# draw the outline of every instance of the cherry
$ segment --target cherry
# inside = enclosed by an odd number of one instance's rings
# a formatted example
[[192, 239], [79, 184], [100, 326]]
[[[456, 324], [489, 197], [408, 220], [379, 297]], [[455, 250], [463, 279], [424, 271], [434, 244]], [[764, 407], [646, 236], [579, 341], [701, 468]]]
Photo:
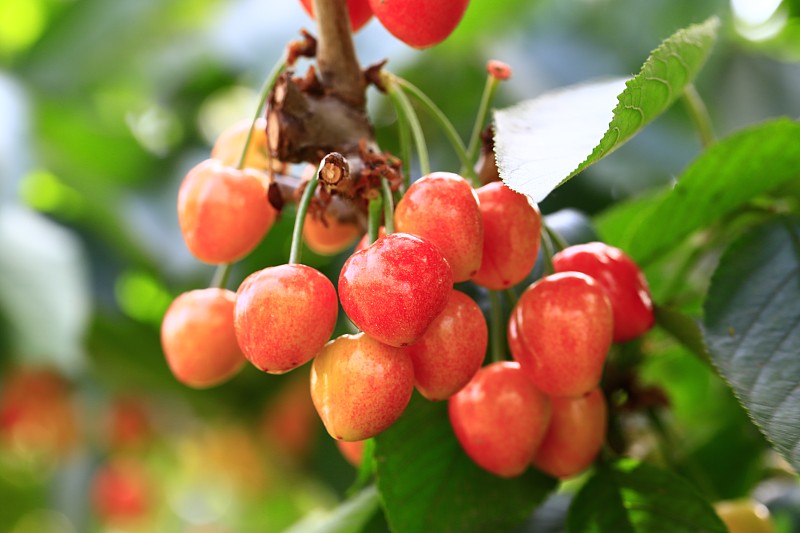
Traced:
[[[352, 32], [356, 32], [362, 28], [369, 21], [373, 14], [368, 0], [347, 0], [347, 6]], [[314, 19], [314, 13], [313, 0], [300, 0], [305, 11]]]
[[323, 214], [324, 220], [310, 215], [306, 215], [303, 230], [303, 238], [308, 248], [320, 255], [335, 255], [350, 247], [361, 235], [361, 230], [357, 224], [341, 222], [332, 217]]
[[568, 478], [584, 471], [595, 459], [605, 439], [606, 432], [607, 406], [602, 392], [598, 387], [583, 396], [574, 398], [551, 398], [552, 414], [547, 431], [533, 462], [537, 468], [555, 477]]
[[276, 219], [276, 210], [269, 204], [263, 176], [251, 169], [240, 170], [225, 166], [217, 160], [211, 159], [202, 162], [190, 170], [184, 179], [178, 194], [178, 217], [182, 233], [188, 248], [199, 260], [213, 264], [229, 263], [244, 257], [261, 241]]
[[262, 434], [271, 445], [284, 457], [298, 463], [307, 459], [315, 443], [315, 439], [318, 422], [308, 386], [308, 375], [301, 375], [296, 379], [292, 379], [279, 390], [263, 411], [261, 428]]
[[453, 290], [446, 307], [436, 318], [422, 337], [414, 344], [408, 347], [414, 366], [416, 388], [426, 398], [433, 401], [447, 399], [465, 386], [479, 369], [484, 358], [488, 341], [488, 329], [480, 307], [464, 293]]
[[409, 233], [423, 237], [437, 246], [452, 268], [454, 282], [466, 281], [474, 275], [480, 267], [484, 239], [482, 218], [477, 196], [470, 184], [459, 175], [446, 172], [434, 172], [419, 179], [411, 185], [396, 207], [394, 220], [397, 231]]
[[[114, 449], [133, 449], [141, 446], [149, 441], [153, 435], [153, 429], [148, 410], [143, 399], [133, 396], [120, 396], [112, 401], [109, 408], [107, 423], [108, 439], [109, 446]], [[245, 360], [242, 355], [241, 361]]]
[[265, 268], [250, 275], [242, 283], [237, 292], [234, 320], [236, 337], [246, 358], [258, 368], [268, 373], [279, 374], [287, 372], [307, 362], [320, 350], [330, 337], [336, 324], [338, 309], [336, 292], [330, 280], [317, 270], [302, 264], [289, 264]]
[[[365, 233], [359, 241], [356, 246], [354, 251], [360, 251], [367, 248], [371, 244], [369, 238], [369, 233]], [[378, 231], [378, 238], [384, 237], [386, 234], [385, 226], [381, 225]]]
[[336, 444], [341, 454], [350, 464], [356, 468], [360, 467], [362, 461], [364, 445], [364, 440], [348, 442], [349, 441], [335, 440]]
[[133, 459], [116, 459], [104, 465], [96, 472], [91, 484], [91, 496], [94, 509], [97, 516], [107, 523], [121, 523], [134, 521], [142, 518], [148, 513], [152, 506], [151, 495], [154, 487], [145, 472], [143, 465]]
[[509, 344], [513, 358], [521, 363], [523, 370], [540, 390], [551, 396], [577, 397], [586, 394], [598, 385], [606, 357], [612, 341], [613, 317], [609, 300], [599, 283], [585, 274], [574, 272], [567, 272], [547, 276], [537, 281], [524, 291], [512, 312], [508, 330]]
[[356, 441], [363, 440], [378, 434], [392, 425], [404, 411], [412, 395], [414, 384], [413, 365], [406, 349], [384, 344], [363, 333], [341, 336], [325, 345], [313, 361], [311, 372], [311, 396], [317, 411], [329, 434], [337, 440]]
[[232, 291], [218, 288], [208, 288], [186, 292], [176, 298], [166, 312], [161, 325], [161, 344], [169, 367], [176, 379], [186, 385], [197, 388], [210, 387], [226, 381], [238, 372], [245, 362], [244, 356], [238, 345], [234, 331], [234, 309], [236, 297]]
[[448, 264], [436, 246], [421, 238], [403, 233], [394, 233], [379, 239], [367, 248], [353, 254], [343, 265], [338, 283], [340, 300], [344, 311], [354, 324], [367, 334], [384, 343], [394, 346], [403, 346], [415, 343], [425, 332], [433, 321], [444, 309], [449, 299], [453, 283], [452, 272]]
[[545, 433], [550, 416], [550, 400], [529, 381], [517, 362], [496, 362], [481, 368], [465, 387], [449, 399], [449, 417], [456, 436], [464, 450], [477, 465], [501, 477], [512, 477], [522, 474], [531, 463]]
[[526, 196], [513, 191], [501, 182], [492, 182], [477, 189], [484, 229], [484, 237], [481, 267], [472, 279], [476, 284], [495, 290], [506, 289], [523, 281], [531, 272], [536, 261], [540, 244], [541, 216], [537, 206]]
[[[259, 117], [254, 123], [248, 119], [240, 121], [226, 128], [218, 137], [211, 150], [211, 158], [218, 160], [225, 166], [237, 168], [248, 136], [251, 136], [242, 167], [265, 171], [272, 170], [276, 172], [286, 172], [286, 165], [274, 158], [268, 157], [268, 149], [266, 129], [267, 125], [265, 117]], [[252, 135], [250, 132], [252, 125]]]
[[614, 342], [623, 342], [639, 337], [650, 329], [654, 323], [653, 305], [647, 282], [642, 272], [633, 260], [621, 250], [600, 242], [593, 242], [569, 247], [553, 256], [553, 266], [556, 272], [575, 271], [584, 273], [594, 278], [607, 292], [611, 302], [614, 316]]
[[410, 46], [417, 48], [426, 48], [439, 43], [448, 37], [458, 25], [468, 5], [468, 0], [370, 0], [370, 5], [376, 17], [387, 30], [398, 39]]

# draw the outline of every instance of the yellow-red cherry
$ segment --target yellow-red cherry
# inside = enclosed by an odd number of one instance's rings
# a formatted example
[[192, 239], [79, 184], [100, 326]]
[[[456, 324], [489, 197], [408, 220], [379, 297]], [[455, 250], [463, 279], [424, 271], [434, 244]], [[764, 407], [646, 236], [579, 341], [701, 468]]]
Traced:
[[488, 328], [482, 312], [477, 303], [464, 293], [453, 289], [446, 307], [436, 318], [422, 337], [408, 349], [414, 364], [416, 389], [426, 398], [433, 401], [447, 399], [465, 386], [479, 369], [484, 359], [488, 342]]
[[248, 276], [238, 289], [234, 314], [234, 326], [239, 345], [249, 361], [263, 371], [275, 374], [285, 373], [309, 361], [324, 345], [329, 339], [335, 326], [338, 313], [338, 306], [336, 292], [331, 281], [316, 269], [300, 264], [290, 264], [264, 268]]
[[[357, 32], [369, 21], [373, 14], [368, 0], [347, 0], [347, 8], [352, 32]], [[313, 18], [315, 18], [313, 4], [313, 0], [300, 0], [305, 11]]]
[[339, 296], [343, 310], [358, 328], [381, 342], [394, 346], [406, 346], [414, 343], [423, 335], [433, 321], [444, 309], [447, 304], [453, 284], [452, 271], [437, 247], [426, 240], [406, 233], [394, 233], [381, 238], [367, 248], [354, 253], [343, 265], [338, 282]]
[[266, 130], [267, 125], [265, 117], [260, 117], [254, 121], [247, 119], [234, 123], [220, 133], [211, 150], [211, 158], [221, 161], [223, 165], [230, 167], [239, 167], [240, 160], [249, 135], [250, 139], [243, 162], [242, 167], [265, 171], [272, 170], [276, 172], [286, 172], [286, 164], [279, 161], [275, 158], [269, 157]]
[[492, 182], [477, 189], [484, 230], [483, 250], [480, 268], [471, 280], [477, 284], [493, 290], [502, 290], [513, 286], [524, 280], [531, 273], [536, 261], [540, 244], [541, 216], [537, 206], [526, 196], [513, 191], [501, 182]]
[[406, 349], [384, 344], [363, 333], [353, 335], [343, 335], [327, 343], [315, 358], [312, 365], [310, 386], [312, 399], [319, 415], [329, 434], [336, 440], [360, 441], [381, 433], [392, 425], [404, 411], [413, 393], [414, 381], [413, 365]]
[[512, 312], [508, 327], [509, 345], [513, 358], [521, 364], [523, 370], [537, 387], [548, 395], [574, 397], [586, 394], [598, 385], [612, 340], [613, 316], [610, 303], [605, 291], [593, 278], [579, 272], [566, 272], [547, 276], [534, 283], [523, 292]]
[[448, 406], [449, 417], [455, 434], [465, 452], [479, 466], [501, 477], [513, 477], [522, 474], [530, 465], [544, 436], [550, 417], [551, 410], [549, 398], [538, 390], [522, 371], [517, 362], [495, 362], [481, 368], [465, 387], [449, 399]]
[[197, 388], [204, 388], [219, 384], [229, 379], [240, 370], [245, 362], [245, 358], [238, 344], [234, 330], [234, 309], [236, 297], [232, 291], [219, 288], [206, 288], [183, 293], [174, 300], [166, 312], [161, 325], [161, 344], [169, 367], [175, 378], [186, 385]]
[[468, 0], [370, 0], [370, 5], [376, 17], [389, 32], [401, 41], [410, 46], [417, 48], [425, 48], [438, 44], [444, 40], [455, 30], [464, 14], [468, 4]]
[[469, 280], [478, 270], [481, 264], [484, 237], [482, 217], [476, 192], [466, 180], [457, 174], [446, 172], [434, 172], [423, 177], [413, 183], [396, 206], [394, 219], [396, 231], [409, 233], [423, 237], [437, 246], [452, 268], [454, 283]]

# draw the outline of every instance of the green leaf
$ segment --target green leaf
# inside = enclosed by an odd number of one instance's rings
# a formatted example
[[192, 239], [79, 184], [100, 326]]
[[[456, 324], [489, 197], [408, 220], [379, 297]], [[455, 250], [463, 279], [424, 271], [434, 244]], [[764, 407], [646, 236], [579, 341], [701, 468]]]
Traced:
[[778, 219], [756, 228], [735, 242], [724, 254], [712, 279], [705, 305], [705, 338], [714, 362], [754, 421], [795, 470], [800, 472], [800, 359], [797, 354], [800, 343], [800, 224], [800, 217]]
[[691, 83], [706, 60], [715, 41], [719, 20], [714, 16], [704, 22], [676, 32], [651, 53], [638, 75], [628, 80], [620, 78], [575, 86], [549, 93], [495, 113], [495, 150], [501, 177], [509, 187], [540, 202], [554, 189], [589, 166], [617, 149], [648, 123], [664, 111], [683, 94], [684, 87]]
[[568, 533], [706, 533], [727, 531], [709, 503], [702, 498], [693, 486], [680, 477], [652, 466], [629, 460], [625, 460], [599, 467], [594, 476], [583, 486], [574, 499], [568, 515]]
[[647, 206], [646, 213], [637, 219], [631, 234], [619, 244], [637, 261], [645, 263], [678, 244], [693, 232], [706, 226], [750, 201], [755, 197], [800, 177], [800, 123], [787, 119], [777, 119], [741, 131], [712, 146], [689, 165], [672, 191], [656, 205]]
[[450, 426], [446, 402], [430, 402], [415, 394], [404, 415], [388, 430], [375, 439], [378, 483], [388, 522], [393, 531], [479, 532], [494, 531], [505, 531], [524, 522], [538, 503], [542, 502], [556, 484], [555, 480], [531, 469], [519, 477], [508, 479], [498, 477], [476, 466], [463, 451]]
[[371, 485], [353, 496], [334, 509], [329, 512], [312, 513], [283, 532], [285, 533], [355, 533], [361, 530], [379, 507], [378, 491], [375, 486]]

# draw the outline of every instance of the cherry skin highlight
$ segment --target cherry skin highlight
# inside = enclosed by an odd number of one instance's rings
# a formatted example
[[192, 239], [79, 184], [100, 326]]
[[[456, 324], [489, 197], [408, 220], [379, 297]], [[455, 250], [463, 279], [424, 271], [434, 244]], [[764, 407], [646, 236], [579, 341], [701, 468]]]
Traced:
[[612, 341], [613, 317], [608, 297], [598, 282], [583, 273], [567, 272], [547, 276], [537, 281], [524, 291], [512, 312], [508, 329], [509, 343], [513, 358], [521, 364], [523, 370], [540, 390], [551, 396], [581, 397], [597, 386], [601, 377], [606, 357]]
[[436, 318], [422, 337], [408, 349], [414, 365], [415, 380], [416, 388], [426, 399], [434, 401], [447, 399], [465, 386], [479, 369], [484, 359], [488, 342], [488, 328], [480, 307], [469, 297], [461, 292], [453, 290], [446, 307]]
[[428, 240], [437, 246], [452, 268], [454, 282], [466, 281], [474, 275], [480, 267], [484, 238], [483, 223], [477, 195], [469, 183], [459, 175], [446, 172], [435, 172], [423, 177], [412, 184], [396, 206], [394, 220], [396, 230], [420, 236]]
[[367, 248], [353, 254], [344, 264], [338, 282], [340, 300], [345, 313], [358, 328], [381, 342], [394, 346], [406, 346], [414, 343], [423, 335], [433, 321], [444, 309], [447, 304], [453, 284], [451, 268], [436, 246], [421, 238], [403, 233], [394, 233], [379, 239]]
[[541, 216], [537, 206], [526, 196], [515, 192], [500, 182], [491, 182], [477, 190], [483, 222], [484, 232], [482, 259], [480, 269], [471, 279], [477, 284], [493, 290], [502, 290], [513, 286], [524, 280], [531, 273], [536, 261], [540, 244]]
[[[347, 8], [352, 32], [356, 32], [362, 28], [371, 18], [373, 14], [368, 0], [347, 0]], [[315, 18], [313, 4], [313, 0], [300, 0], [305, 11], [313, 18]]]
[[469, 383], [459, 392], [449, 399], [448, 407], [450, 421], [456, 436], [464, 450], [477, 465], [501, 477], [512, 477], [520, 475], [528, 468], [544, 436], [550, 417], [550, 400], [536, 388], [522, 371], [517, 362], [496, 362], [481, 368]]
[[201, 261], [212, 264], [221, 264], [235, 261], [245, 256], [256, 247], [274, 223], [277, 213], [268, 201], [266, 187], [261, 174], [251, 169], [240, 170], [225, 166], [217, 160], [210, 159], [202, 162], [190, 170], [184, 179], [179, 190], [177, 210], [180, 227], [187, 246], [192, 254]]
[[553, 265], [556, 272], [575, 271], [584, 273], [594, 278], [606, 290], [612, 305], [614, 317], [614, 342], [623, 342], [639, 337], [651, 328], [655, 321], [651, 296], [647, 282], [642, 272], [633, 260], [621, 250], [600, 242], [593, 242], [569, 247], [553, 256]]
[[468, 0], [370, 0], [370, 5], [376, 17], [389, 32], [404, 43], [415, 48], [425, 48], [438, 44], [444, 40], [455, 30], [463, 16], [468, 4]]
[[341, 336], [325, 345], [314, 360], [311, 371], [311, 396], [318, 413], [329, 434], [335, 439], [349, 441], [360, 441], [381, 433], [395, 422], [404, 411], [412, 395], [414, 383], [413, 365], [406, 349], [386, 345], [363, 333]]
[[161, 325], [161, 343], [169, 368], [177, 380], [191, 387], [202, 388], [213, 386], [228, 380], [240, 370], [246, 361], [237, 341], [234, 329], [234, 309], [236, 297], [232, 291], [218, 288], [208, 288], [186, 292], [177, 297], [168, 308]]
[[234, 317], [235, 332], [240, 346], [246, 358], [259, 369], [268, 373], [279, 374], [287, 372], [309, 361], [330, 338], [336, 323], [338, 308], [336, 292], [330, 280], [317, 270], [301, 264], [290, 264], [266, 268], [250, 275], [238, 288]]
[[605, 439], [607, 418], [607, 406], [602, 392], [598, 387], [583, 396], [574, 398], [551, 398], [552, 414], [548, 428], [533, 463], [536, 468], [552, 476], [565, 479], [581, 473], [589, 467], [599, 452]]

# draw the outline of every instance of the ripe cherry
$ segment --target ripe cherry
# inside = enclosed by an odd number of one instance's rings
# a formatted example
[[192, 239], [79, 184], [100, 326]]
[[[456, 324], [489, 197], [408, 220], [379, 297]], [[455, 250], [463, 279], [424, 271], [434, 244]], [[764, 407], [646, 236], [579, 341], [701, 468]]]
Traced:
[[225, 166], [217, 160], [210, 159], [202, 162], [189, 171], [180, 187], [177, 206], [179, 223], [186, 245], [195, 257], [202, 261], [213, 264], [229, 263], [244, 257], [261, 241], [276, 219], [276, 210], [268, 203], [265, 183], [262, 175], [251, 169], [240, 170]]
[[397, 231], [409, 233], [423, 237], [437, 246], [452, 268], [454, 282], [467, 281], [477, 272], [481, 264], [484, 237], [482, 217], [476, 193], [469, 183], [459, 175], [446, 172], [434, 172], [419, 179], [411, 185], [396, 207], [394, 220]]
[[153, 485], [146, 473], [143, 465], [134, 459], [116, 459], [104, 465], [96, 472], [91, 484], [91, 497], [95, 513], [103, 522], [116, 524], [129, 522], [144, 518], [152, 507], [152, 501]]
[[639, 337], [650, 329], [654, 323], [653, 305], [647, 282], [642, 272], [633, 260], [621, 250], [600, 242], [593, 242], [569, 247], [553, 256], [553, 266], [556, 272], [576, 271], [584, 273], [594, 278], [607, 292], [611, 302], [614, 316], [614, 342], [623, 342]]
[[523, 281], [531, 272], [536, 261], [540, 245], [541, 215], [536, 205], [526, 196], [513, 191], [501, 182], [492, 182], [477, 190], [484, 227], [483, 253], [480, 268], [472, 279], [476, 284], [495, 290], [506, 289]]
[[350, 441], [363, 440], [378, 434], [392, 425], [404, 411], [412, 395], [414, 383], [413, 365], [406, 349], [386, 345], [363, 333], [341, 336], [325, 345], [314, 360], [311, 371], [311, 396], [318, 413], [329, 434], [336, 439]]
[[604, 442], [606, 433], [607, 408], [604, 396], [598, 387], [583, 396], [572, 398], [551, 398], [552, 414], [545, 436], [538, 451], [535, 456], [533, 464], [539, 469], [551, 475], [562, 479], [571, 477], [582, 472], [593, 462]]
[[613, 316], [607, 295], [598, 282], [583, 273], [567, 272], [547, 276], [537, 281], [524, 291], [512, 312], [508, 329], [509, 343], [513, 358], [521, 363], [523, 370], [540, 390], [551, 396], [575, 397], [584, 395], [597, 386], [600, 380], [605, 360], [612, 341]]
[[304, 373], [289, 380], [268, 403], [263, 412], [261, 420], [261, 433], [269, 443], [281, 456], [299, 464], [307, 459], [314, 447], [318, 425], [318, 419], [312, 402], [308, 385], [308, 375]]
[[453, 290], [446, 307], [436, 318], [422, 337], [408, 349], [414, 365], [416, 389], [426, 398], [433, 401], [447, 399], [465, 386], [479, 369], [484, 359], [488, 341], [488, 330], [485, 319], [479, 306], [469, 297], [461, 292]]
[[276, 374], [285, 373], [309, 361], [330, 338], [336, 323], [338, 308], [336, 292], [330, 280], [317, 270], [301, 264], [289, 264], [265, 268], [248, 276], [238, 289], [234, 317], [234, 325], [239, 345], [249, 361], [263, 371]]
[[357, 224], [338, 221], [333, 217], [323, 214], [324, 220], [310, 215], [306, 215], [303, 230], [303, 238], [308, 248], [320, 255], [335, 255], [349, 248], [361, 236], [361, 230]]
[[360, 467], [362, 461], [364, 445], [364, 440], [348, 442], [349, 441], [335, 440], [336, 444], [341, 454], [350, 464], [356, 468]]
[[[347, 0], [347, 7], [352, 31], [357, 32], [369, 21], [373, 14], [368, 0]], [[300, 0], [305, 11], [314, 19], [314, 13], [313, 0]]]
[[468, 4], [468, 0], [370, 0], [370, 5], [376, 17], [389, 32], [404, 43], [416, 48], [426, 48], [439, 43], [448, 37], [455, 29], [463, 16]]
[[529, 467], [545, 433], [551, 412], [549, 399], [536, 388], [522, 371], [517, 362], [497, 362], [481, 368], [470, 382], [459, 392], [449, 399], [449, 417], [456, 436], [467, 454], [481, 467], [499, 476], [512, 477], [522, 474]]
[[449, 299], [453, 283], [451, 268], [436, 246], [421, 238], [403, 233], [394, 233], [379, 239], [367, 248], [353, 254], [344, 264], [338, 282], [340, 300], [344, 311], [354, 324], [367, 334], [384, 343], [394, 346], [403, 346], [415, 343], [425, 332], [433, 321], [444, 309]]
[[[268, 148], [266, 130], [266, 118], [260, 117], [254, 122], [248, 119], [240, 121], [230, 126], [219, 135], [211, 150], [211, 158], [221, 161], [224, 166], [237, 168], [248, 136], [251, 137], [242, 167], [265, 171], [271, 169], [277, 172], [286, 172], [286, 165], [274, 158], [268, 157]], [[252, 135], [250, 132], [252, 125]]]
[[234, 309], [236, 297], [232, 291], [218, 288], [208, 288], [186, 292], [177, 297], [169, 307], [162, 322], [161, 331], [161, 343], [169, 367], [176, 379], [188, 386], [199, 388], [214, 386], [228, 380], [240, 370], [245, 362], [245, 358], [238, 344], [234, 330]]

